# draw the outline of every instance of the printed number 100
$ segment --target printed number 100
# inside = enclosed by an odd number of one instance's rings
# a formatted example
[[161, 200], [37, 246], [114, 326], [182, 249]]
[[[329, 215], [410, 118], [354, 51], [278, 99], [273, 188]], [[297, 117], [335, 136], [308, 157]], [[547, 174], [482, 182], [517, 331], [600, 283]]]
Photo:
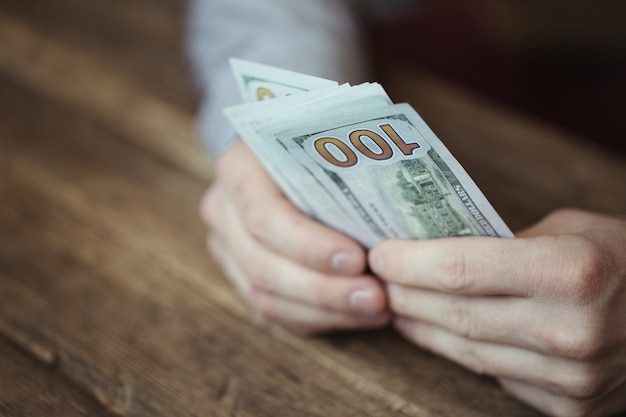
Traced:
[[[392, 147], [384, 137], [374, 131], [367, 129], [357, 129], [348, 134], [348, 139], [355, 150], [347, 144], [337, 138], [331, 137], [323, 137], [315, 140], [314, 145], [315, 149], [320, 156], [329, 163], [338, 167], [344, 168], [351, 167], [357, 164], [358, 160], [357, 152], [370, 159], [378, 161], [390, 159], [394, 152]], [[416, 142], [407, 143], [393, 128], [390, 124], [382, 124], [379, 127], [404, 155], [410, 156], [415, 149], [422, 147]], [[370, 139], [365, 143], [364, 138]], [[376, 149], [371, 149], [374, 144]]]

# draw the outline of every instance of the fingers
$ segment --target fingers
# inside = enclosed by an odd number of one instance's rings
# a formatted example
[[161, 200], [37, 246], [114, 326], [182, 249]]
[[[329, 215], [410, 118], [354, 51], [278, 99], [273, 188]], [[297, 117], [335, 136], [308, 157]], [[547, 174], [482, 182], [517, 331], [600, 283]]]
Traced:
[[507, 239], [479, 237], [447, 238], [427, 241], [391, 240], [382, 243], [369, 253], [369, 262], [372, 270], [385, 281], [456, 294], [480, 296], [487, 295], [507, 295], [523, 297], [530, 297], [538, 294], [543, 297], [557, 299], [585, 296], [588, 291], [593, 291], [594, 282], [587, 279], [589, 271], [594, 270], [602, 260], [595, 258], [599, 252], [584, 239], [578, 236], [565, 235]]
[[305, 304], [262, 291], [253, 291], [250, 298], [250, 305], [263, 317], [268, 320], [280, 324], [296, 333], [307, 334], [336, 331], [341, 330], [370, 329], [384, 327], [390, 322], [390, 313], [384, 312], [373, 314], [355, 314], [321, 308], [314, 305]]
[[502, 296], [480, 297], [470, 297], [454, 295], [393, 284], [387, 286], [391, 310], [398, 315], [429, 323], [448, 330], [462, 337], [487, 342], [504, 343], [541, 352], [545, 350], [547, 344], [541, 337], [545, 331], [541, 330], [535, 331], [539, 326], [549, 326], [551, 317], [542, 317], [543, 312], [532, 300], [525, 298]]
[[230, 205], [227, 199], [219, 198], [210, 203], [218, 214], [219, 221], [211, 224], [225, 246], [223, 260], [226, 265], [230, 265], [230, 269], [239, 268], [239, 274], [245, 277], [249, 285], [259, 290], [326, 309], [363, 314], [375, 314], [386, 309], [386, 297], [379, 281], [372, 277], [364, 275], [349, 277], [322, 273], [304, 267], [267, 249], [251, 237]]
[[235, 209], [241, 218], [248, 233], [263, 246], [280, 255], [306, 267], [328, 273], [355, 275], [363, 273], [366, 266], [366, 257], [364, 249], [353, 240], [311, 219], [301, 212], [288, 201], [260, 165], [256, 159], [244, 144], [238, 144], [219, 160], [218, 172], [228, 169], [228, 174], [222, 177]]
[[534, 385], [518, 380], [504, 378], [499, 380], [502, 387], [514, 396], [524, 402], [551, 416], [558, 417], [588, 417], [611, 416], [618, 412], [623, 410], [626, 405], [626, 385], [624, 384], [615, 388], [609, 395], [603, 395], [590, 398], [578, 399], [563, 395], [558, 395]]
[[[372, 250], [369, 256], [370, 266], [375, 273], [387, 281], [395, 283], [459, 294], [474, 295], [504, 295], [529, 296], [531, 291], [519, 271], [520, 251], [529, 251], [525, 244], [516, 240], [474, 237], [469, 238], [452, 238], [427, 241], [391, 240], [384, 242]], [[523, 271], [528, 271], [528, 265], [524, 265]], [[521, 258], [527, 263], [528, 256]]]
[[527, 349], [545, 355], [576, 361], [592, 361], [598, 358], [611, 358], [618, 357], [614, 347], [619, 346], [622, 336], [620, 315], [617, 313], [605, 318], [606, 314], [588, 306], [571, 306], [566, 304], [546, 303], [538, 299], [503, 296], [487, 296], [477, 297], [454, 295], [393, 284], [389, 284], [387, 288], [390, 308], [393, 313], [418, 321], [428, 323], [442, 328], [464, 338]]
[[400, 317], [394, 320], [395, 327], [407, 338], [419, 346], [451, 360], [479, 374], [484, 374], [500, 378], [523, 381], [554, 395], [580, 399], [592, 398], [613, 389], [617, 383], [622, 383], [618, 376], [624, 372], [623, 368], [604, 361], [582, 362], [561, 359], [510, 346], [467, 339], [434, 325], [424, 322], [413, 321]]
[[211, 230], [207, 242], [209, 249], [243, 298], [259, 313], [269, 319], [301, 332], [308, 332], [377, 327], [387, 324], [391, 318], [386, 307], [386, 295], [380, 281], [370, 275], [364, 275], [365, 255], [363, 249], [352, 240], [313, 221], [294, 208], [283, 196], [259, 165], [244, 144], [234, 146], [219, 159], [217, 176], [209, 191], [203, 197], [200, 208], [201, 215]]
[[551, 416], [558, 417], [566, 417], [589, 416], [588, 412], [592, 409], [591, 404], [591, 400], [574, 400], [566, 396], [554, 394], [539, 387], [525, 382], [507, 378], [499, 379], [501, 386], [515, 397], [526, 403]]
[[242, 298], [259, 314], [267, 320], [278, 323], [297, 333], [306, 334], [355, 329], [366, 329], [382, 327], [388, 324], [390, 320], [390, 313], [385, 311], [369, 314], [357, 314], [329, 309], [296, 301], [264, 291], [251, 285], [247, 277], [221, 240], [215, 236], [210, 236], [208, 240], [209, 249], [222, 266], [226, 275], [235, 287]]

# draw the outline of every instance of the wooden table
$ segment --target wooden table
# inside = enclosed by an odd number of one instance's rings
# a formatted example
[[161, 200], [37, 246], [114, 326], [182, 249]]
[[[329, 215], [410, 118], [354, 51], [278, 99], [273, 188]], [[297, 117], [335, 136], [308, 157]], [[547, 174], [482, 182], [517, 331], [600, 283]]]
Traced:
[[[0, 329], [0, 416], [475, 416], [537, 416], [536, 412], [505, 395], [493, 380], [472, 373], [410, 345], [391, 330], [302, 338], [258, 319], [243, 305], [204, 250], [205, 230], [197, 215], [197, 203], [211, 179], [212, 165], [197, 142], [194, 129], [195, 98], [182, 47], [184, 2], [172, 0], [53, 0], [4, 0], [0, 5]], [[524, 227], [559, 206], [576, 206], [611, 213], [626, 213], [624, 157], [606, 154], [566, 133], [533, 122], [438, 80], [391, 66], [387, 69], [386, 84], [398, 101], [409, 100], [450, 147], [512, 228]]]

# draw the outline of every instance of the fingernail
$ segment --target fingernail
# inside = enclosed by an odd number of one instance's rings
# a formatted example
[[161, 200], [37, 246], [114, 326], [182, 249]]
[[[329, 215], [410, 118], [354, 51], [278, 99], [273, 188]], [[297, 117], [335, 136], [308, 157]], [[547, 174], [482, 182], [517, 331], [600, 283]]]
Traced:
[[366, 289], [359, 289], [355, 291], [350, 295], [349, 300], [350, 307], [356, 312], [364, 313], [371, 312], [375, 312], [379, 308], [378, 303], [379, 305], [374, 289], [370, 288]]
[[333, 270], [339, 273], [348, 274], [359, 273], [363, 267], [362, 262], [362, 258], [359, 254], [347, 252], [342, 252], [334, 255], [331, 261]]

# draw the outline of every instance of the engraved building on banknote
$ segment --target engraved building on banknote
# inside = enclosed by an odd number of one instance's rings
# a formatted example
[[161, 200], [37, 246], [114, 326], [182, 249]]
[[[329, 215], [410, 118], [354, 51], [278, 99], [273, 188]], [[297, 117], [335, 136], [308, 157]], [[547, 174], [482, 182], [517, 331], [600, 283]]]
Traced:
[[404, 202], [409, 204], [409, 209], [417, 219], [421, 219], [421, 224], [425, 229], [428, 238], [472, 235], [472, 228], [449, 203], [449, 193], [443, 185], [442, 180], [438, 178], [418, 159], [401, 161], [398, 165], [398, 170], [396, 174], [396, 185], [401, 191], [401, 195]]

